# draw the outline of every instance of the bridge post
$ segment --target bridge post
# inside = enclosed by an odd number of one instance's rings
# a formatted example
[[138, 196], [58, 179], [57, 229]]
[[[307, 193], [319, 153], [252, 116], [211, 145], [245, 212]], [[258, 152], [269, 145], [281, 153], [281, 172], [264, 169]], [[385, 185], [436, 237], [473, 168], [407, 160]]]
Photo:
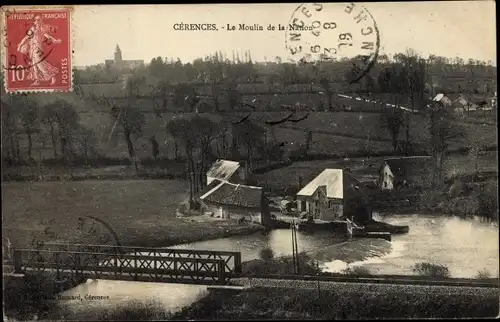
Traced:
[[225, 284], [225, 261], [223, 260], [219, 260], [218, 263], [217, 267], [218, 271], [218, 284], [222, 284], [221, 285]]
[[138, 268], [137, 253], [137, 249], [134, 248], [134, 261], [135, 275], [135, 279], [137, 282], [138, 278], [138, 270], [139, 266]]
[[234, 273], [239, 275], [240, 274], [242, 273], [242, 265], [241, 252], [236, 252], [234, 256]]
[[22, 272], [22, 252], [19, 250], [14, 249], [13, 254], [14, 273], [19, 274], [23, 273]]
[[118, 273], [118, 252], [116, 247], [114, 250], [114, 258], [113, 260], [114, 264], [114, 268], [115, 278], [117, 277]]
[[55, 257], [56, 271], [56, 279], [59, 280], [60, 280], [60, 259], [59, 257], [60, 253], [58, 252], [56, 252], [54, 256]]
[[81, 270], [83, 275], [83, 268], [81, 266], [81, 254], [75, 252], [74, 254], [73, 252], [74, 257], [75, 267], [76, 268], [75, 271], [76, 274], [75, 275]]
[[[157, 270], [157, 260], [156, 251], [154, 251], [153, 254], [153, 262], [155, 273]], [[155, 274], [155, 278], [157, 278], [158, 274], [156, 272]]]

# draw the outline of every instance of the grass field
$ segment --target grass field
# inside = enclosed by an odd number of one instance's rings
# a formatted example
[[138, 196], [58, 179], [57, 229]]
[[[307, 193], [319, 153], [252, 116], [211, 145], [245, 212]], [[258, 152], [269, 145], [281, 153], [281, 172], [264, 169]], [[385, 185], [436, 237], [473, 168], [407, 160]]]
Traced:
[[[120, 180], [116, 181], [43, 182], [33, 183], [18, 182], [2, 183], [2, 216], [4, 241], [7, 236], [14, 246], [26, 245], [35, 237], [41, 241], [56, 240], [87, 243], [104, 243], [102, 236], [110, 236], [105, 226], [98, 224], [94, 226], [96, 231], [92, 232], [92, 220], [85, 220], [83, 229], [79, 229], [78, 217], [92, 215], [104, 221], [116, 232], [122, 245], [127, 245], [151, 247], [167, 246], [181, 243], [220, 237], [231, 234], [244, 232], [261, 227], [252, 224], [242, 225], [234, 221], [221, 220], [205, 216], [182, 218], [176, 217], [176, 207], [187, 198], [187, 182], [181, 181], [153, 180]], [[114, 240], [104, 242], [112, 245]], [[50, 236], [51, 231], [56, 236]]]
[[284, 289], [276, 288], [256, 287], [234, 294], [212, 292], [202, 299], [173, 317], [177, 319], [229, 320], [278, 319], [305, 319], [310, 320], [319, 319], [323, 320], [348, 319], [393, 319], [416, 318], [453, 318], [476, 317], [493, 317], [498, 315], [498, 295], [462, 294], [411, 293], [392, 292], [388, 289], [386, 293], [370, 292], [365, 293], [347, 292], [338, 292], [334, 290], [321, 290], [319, 298], [317, 289]]

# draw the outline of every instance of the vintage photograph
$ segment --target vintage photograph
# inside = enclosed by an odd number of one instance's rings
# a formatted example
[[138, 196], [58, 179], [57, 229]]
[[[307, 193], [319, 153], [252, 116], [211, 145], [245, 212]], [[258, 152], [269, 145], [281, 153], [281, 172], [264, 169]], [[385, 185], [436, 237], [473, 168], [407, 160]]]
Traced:
[[1, 42], [1, 132], [3, 299], [3, 316], [6, 321], [257, 320], [326, 320], [448, 318], [497, 318], [500, 310], [496, 26], [495, 1], [421, 1], [403, 2], [108, 5], [0, 6]]

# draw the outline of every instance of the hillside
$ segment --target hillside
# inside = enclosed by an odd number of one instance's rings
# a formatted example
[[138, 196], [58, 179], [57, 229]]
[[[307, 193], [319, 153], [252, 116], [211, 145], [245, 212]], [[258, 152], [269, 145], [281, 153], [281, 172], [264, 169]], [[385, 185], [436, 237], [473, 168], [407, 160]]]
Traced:
[[[297, 123], [287, 123], [275, 126], [273, 130], [276, 142], [288, 142], [285, 146], [287, 150], [295, 150], [306, 142], [306, 130], [311, 130], [313, 134], [310, 154], [322, 154], [341, 155], [363, 151], [374, 152], [390, 152], [392, 149], [390, 137], [380, 118], [380, 114], [376, 113], [344, 112], [314, 112], [309, 114], [307, 118]], [[93, 131], [96, 139], [95, 146], [100, 153], [108, 157], [127, 157], [127, 149], [119, 126], [108, 143], [109, 136], [113, 125], [113, 121], [109, 113], [100, 108], [93, 111], [78, 111], [82, 124]], [[154, 135], [159, 143], [160, 154], [165, 157], [173, 157], [174, 141], [165, 131], [165, 126], [168, 121], [177, 117], [192, 117], [196, 113], [162, 113], [160, 118], [156, 113], [145, 113], [146, 119], [143, 136], [134, 139], [138, 156], [142, 158], [150, 157], [151, 146], [149, 139]], [[491, 146], [497, 144], [496, 126], [492, 124], [477, 124], [463, 123], [469, 137], [480, 137], [484, 145]], [[413, 142], [423, 146], [427, 140], [427, 121], [422, 115], [412, 115], [410, 131]], [[255, 112], [251, 114], [250, 119], [264, 126], [264, 121], [279, 120], [290, 114], [287, 112]], [[201, 113], [198, 115], [210, 118], [216, 122], [227, 121], [237, 121], [249, 113]], [[53, 157], [49, 137], [37, 139], [34, 145], [34, 155], [38, 157], [39, 153], [46, 158]], [[467, 139], [452, 143], [451, 148], [459, 148], [468, 145]], [[26, 146], [26, 136], [21, 136], [21, 147]], [[404, 141], [405, 135], [402, 129], [398, 138]], [[298, 112], [297, 117], [304, 116], [307, 112]]]

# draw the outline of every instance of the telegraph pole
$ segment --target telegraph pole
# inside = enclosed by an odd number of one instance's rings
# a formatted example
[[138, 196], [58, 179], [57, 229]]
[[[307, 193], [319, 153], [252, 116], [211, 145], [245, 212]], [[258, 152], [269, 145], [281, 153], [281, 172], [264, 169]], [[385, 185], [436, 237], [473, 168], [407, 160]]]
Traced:
[[291, 228], [292, 246], [292, 255], [293, 259], [294, 275], [296, 272], [296, 268], [297, 266], [296, 261], [295, 250], [294, 235], [295, 225], [294, 221], [292, 221]]
[[293, 258], [294, 270], [294, 274], [299, 274], [300, 272], [299, 258], [298, 245], [297, 235], [295, 221], [293, 219], [291, 229], [292, 227], [292, 246]]
[[294, 240], [295, 244], [295, 248], [297, 260], [297, 274], [300, 274], [300, 261], [299, 257], [298, 244], [296, 228], [295, 223], [294, 224], [294, 229], [295, 233]]
[[317, 286], [318, 294], [318, 298], [319, 300], [321, 296], [320, 291], [320, 278], [319, 280], [320, 273], [319, 264], [318, 260], [316, 260], [317, 276]]

